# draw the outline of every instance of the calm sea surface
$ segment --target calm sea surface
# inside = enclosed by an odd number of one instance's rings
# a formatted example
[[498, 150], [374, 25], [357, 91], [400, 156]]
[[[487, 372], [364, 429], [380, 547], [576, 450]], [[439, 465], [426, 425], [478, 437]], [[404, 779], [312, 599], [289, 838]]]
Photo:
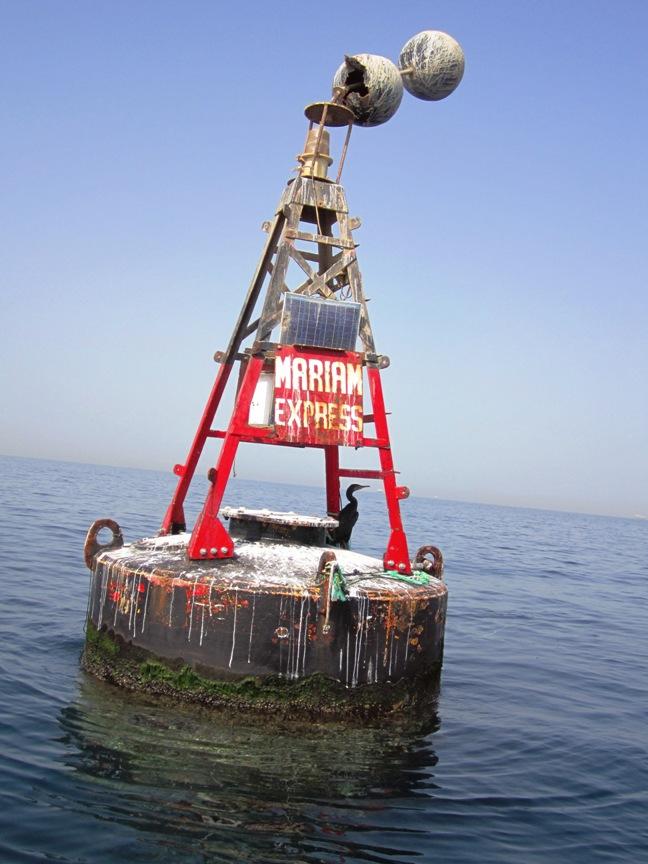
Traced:
[[[432, 541], [443, 548], [450, 594], [445, 661], [436, 728], [427, 735], [315, 725], [291, 729], [162, 704], [95, 681], [79, 670], [88, 578], [80, 556], [87, 526], [98, 516], [114, 516], [130, 540], [156, 531], [174, 484], [171, 474], [0, 457], [0, 636], [0, 862], [467, 862], [648, 862], [648, 522], [418, 499], [403, 503], [412, 549]], [[233, 481], [228, 502], [318, 513], [322, 492], [312, 488]], [[379, 555], [385, 536], [381, 498], [364, 492], [354, 548]]]

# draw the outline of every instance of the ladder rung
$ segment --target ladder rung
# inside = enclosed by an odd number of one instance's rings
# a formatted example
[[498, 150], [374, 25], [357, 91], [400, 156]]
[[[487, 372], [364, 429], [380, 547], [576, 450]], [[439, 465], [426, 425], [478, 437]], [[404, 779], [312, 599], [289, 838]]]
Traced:
[[362, 446], [367, 447], [386, 448], [390, 448], [390, 443], [388, 439], [384, 439], [363, 437]]
[[340, 477], [354, 477], [370, 479], [382, 479], [392, 474], [398, 474], [398, 471], [386, 471], [366, 469], [339, 469], [338, 473]]

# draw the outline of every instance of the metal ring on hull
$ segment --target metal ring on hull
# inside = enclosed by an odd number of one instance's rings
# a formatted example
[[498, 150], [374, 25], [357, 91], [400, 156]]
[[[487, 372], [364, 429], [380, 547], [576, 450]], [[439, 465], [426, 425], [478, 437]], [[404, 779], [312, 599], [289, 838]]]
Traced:
[[[92, 569], [95, 556], [99, 553], [121, 548], [124, 542], [121, 528], [115, 520], [108, 518], [94, 520], [88, 531], [84, 545], [84, 562], [89, 569]], [[106, 544], [100, 544], [97, 539], [99, 532], [104, 529], [109, 529], [112, 534], [112, 540]]]

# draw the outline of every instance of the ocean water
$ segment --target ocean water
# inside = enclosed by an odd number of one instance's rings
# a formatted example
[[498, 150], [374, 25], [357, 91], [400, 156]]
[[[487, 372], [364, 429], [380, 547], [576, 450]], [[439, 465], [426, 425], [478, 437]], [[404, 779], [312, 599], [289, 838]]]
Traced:
[[[156, 531], [173, 487], [173, 476], [154, 472], [0, 457], [0, 639], [0, 862], [516, 862], [648, 862], [648, 522], [413, 498], [403, 504], [412, 549], [430, 541], [444, 549], [449, 597], [445, 662], [436, 723], [428, 734], [310, 724], [292, 728], [160, 703], [98, 682], [78, 669], [89, 580], [80, 555], [87, 526], [100, 515], [116, 517], [129, 540]], [[237, 481], [229, 489], [228, 502], [317, 513], [323, 508], [320, 489]], [[380, 555], [386, 525], [380, 495], [364, 492], [354, 541], [357, 549]]]

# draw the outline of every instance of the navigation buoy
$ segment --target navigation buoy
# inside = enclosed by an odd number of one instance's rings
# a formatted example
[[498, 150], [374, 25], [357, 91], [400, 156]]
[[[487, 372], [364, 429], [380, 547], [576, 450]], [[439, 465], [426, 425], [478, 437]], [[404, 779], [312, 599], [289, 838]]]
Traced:
[[[460, 81], [459, 67], [439, 78], [438, 49], [421, 33], [403, 48], [400, 71], [388, 59], [364, 53], [347, 58], [335, 74], [332, 99], [307, 105], [308, 132], [295, 177], [288, 181], [266, 230], [266, 242], [226, 350], [216, 353], [218, 371], [186, 460], [173, 468], [178, 483], [157, 536], [126, 543], [115, 520], [97, 520], [89, 530], [84, 553], [91, 577], [83, 666], [98, 676], [125, 687], [242, 711], [271, 711], [282, 716], [376, 720], [393, 715], [423, 715], [436, 686], [442, 662], [447, 595], [440, 550], [428, 544], [411, 556], [399, 506], [410, 491], [397, 480], [381, 378], [390, 360], [377, 351], [361, 279], [355, 235], [361, 221], [351, 216], [341, 178], [352, 127], [384, 124], [397, 111], [405, 87], [425, 99], [436, 99]], [[222, 506], [238, 447], [244, 444], [318, 449], [323, 455], [326, 492], [321, 513], [315, 515]], [[348, 512], [341, 508], [341, 484], [350, 478], [382, 485], [389, 522], [382, 559], [346, 549], [357, 517], [352, 493], [366, 483], [351, 483]], [[218, 459], [208, 473], [205, 505], [189, 531], [183, 506], [207, 440], [221, 441]], [[340, 463], [347, 447], [377, 456], [376, 467], [350, 468]], [[346, 127], [335, 179], [331, 178], [330, 129]], [[235, 380], [234, 404], [227, 423], [214, 424], [229, 383]], [[100, 543], [102, 529], [109, 532], [108, 541]]]

